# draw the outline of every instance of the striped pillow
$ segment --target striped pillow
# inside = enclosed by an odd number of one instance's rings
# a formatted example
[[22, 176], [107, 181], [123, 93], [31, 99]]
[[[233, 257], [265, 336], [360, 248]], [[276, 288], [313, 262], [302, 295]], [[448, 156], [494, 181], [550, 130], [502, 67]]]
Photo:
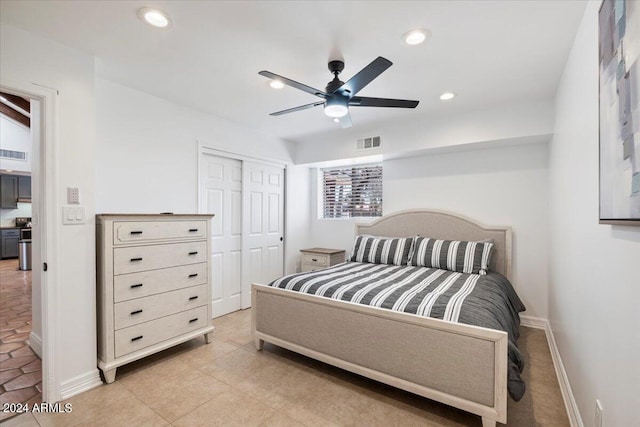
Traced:
[[440, 240], [423, 237], [416, 237], [414, 244], [414, 249], [411, 255], [408, 265], [431, 267], [466, 273], [485, 275], [487, 272], [491, 254], [494, 244], [487, 242], [474, 242], [458, 241]]
[[356, 237], [349, 261], [381, 264], [406, 265], [408, 261], [414, 237], [402, 238], [391, 238], [362, 235]]

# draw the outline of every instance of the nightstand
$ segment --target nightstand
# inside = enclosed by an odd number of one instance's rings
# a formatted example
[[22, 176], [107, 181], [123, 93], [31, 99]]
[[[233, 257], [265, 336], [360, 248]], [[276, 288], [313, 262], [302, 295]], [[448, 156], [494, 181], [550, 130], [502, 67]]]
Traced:
[[322, 248], [310, 248], [308, 249], [299, 250], [302, 254], [301, 271], [306, 272], [313, 271], [325, 268], [341, 263], [345, 261], [345, 250]]

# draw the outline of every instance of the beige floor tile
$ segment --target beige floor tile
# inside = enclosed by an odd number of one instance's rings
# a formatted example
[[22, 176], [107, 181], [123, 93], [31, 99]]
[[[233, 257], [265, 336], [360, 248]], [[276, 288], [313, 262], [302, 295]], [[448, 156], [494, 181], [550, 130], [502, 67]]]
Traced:
[[312, 396], [320, 380], [319, 380], [312, 375], [298, 368], [282, 363], [274, 363], [261, 369], [253, 375], [234, 385], [234, 388], [244, 393], [261, 401], [274, 409], [278, 409], [282, 408], [290, 401], [299, 399], [306, 396]]
[[164, 426], [169, 424], [165, 420], [118, 383], [101, 386], [72, 398], [61, 404], [70, 403], [73, 411], [65, 413], [34, 413], [35, 418], [42, 427], [57, 426], [62, 426], [66, 427], [94, 425], [107, 426]]
[[305, 426], [302, 422], [295, 420], [284, 414], [280, 412], [276, 412], [260, 424], [260, 427], [292, 427]]
[[202, 343], [201, 345], [189, 349], [178, 356], [185, 363], [192, 368], [197, 368], [210, 363], [214, 360], [234, 351], [239, 350], [237, 346], [213, 338], [209, 344]]
[[[159, 374], [152, 377], [147, 376], [142, 372], [126, 378], [122, 381], [124, 387], [166, 420], [172, 422], [185, 415], [215, 396], [228, 391], [229, 386], [198, 370], [190, 370], [177, 375], [170, 376]], [[144, 380], [137, 379], [144, 376]]]
[[39, 425], [32, 413], [23, 413], [25, 414], [16, 415], [9, 419], [4, 419], [0, 418], [3, 427], [39, 427]]
[[186, 426], [190, 427], [201, 426], [240, 426], [247, 427], [260, 425], [273, 415], [275, 411], [264, 404], [239, 392], [234, 390], [230, 390], [215, 397], [180, 419], [173, 423], [174, 426]]
[[266, 357], [250, 353], [241, 349], [239, 349], [215, 359], [210, 364], [200, 367], [201, 370], [230, 385], [234, 385], [253, 375], [259, 370], [275, 362]]

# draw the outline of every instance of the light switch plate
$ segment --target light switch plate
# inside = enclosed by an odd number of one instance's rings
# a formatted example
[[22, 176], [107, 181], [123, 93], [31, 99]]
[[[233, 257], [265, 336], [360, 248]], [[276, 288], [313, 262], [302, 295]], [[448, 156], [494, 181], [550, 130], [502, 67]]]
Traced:
[[86, 218], [85, 207], [81, 206], [63, 206], [63, 225], [78, 225], [86, 223]]

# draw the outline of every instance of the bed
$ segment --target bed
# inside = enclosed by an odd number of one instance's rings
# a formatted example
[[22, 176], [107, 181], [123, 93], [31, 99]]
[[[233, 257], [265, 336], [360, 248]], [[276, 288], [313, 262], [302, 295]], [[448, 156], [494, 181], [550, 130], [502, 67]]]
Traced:
[[[327, 297], [276, 287], [296, 288], [299, 279], [275, 281], [276, 286], [257, 284], [252, 285], [252, 327], [256, 348], [261, 350], [265, 341], [338, 367], [478, 415], [484, 427], [495, 426], [497, 422], [506, 423], [508, 384], [512, 382], [514, 343], [517, 336], [518, 319], [509, 344], [509, 334], [503, 330], [458, 323], [341, 300], [334, 295]], [[491, 240], [493, 247], [486, 280], [501, 276], [511, 279], [511, 231], [509, 227], [486, 227], [466, 218], [446, 212], [426, 210], [410, 210], [387, 215], [369, 224], [356, 225], [356, 235], [395, 237], [428, 236], [432, 238], [474, 242]], [[419, 267], [393, 266], [382, 274], [374, 266], [347, 262], [324, 272], [314, 272], [307, 283], [317, 283], [322, 274], [330, 274], [335, 278], [340, 277], [342, 269], [349, 275], [364, 273], [414, 276], [420, 274]], [[301, 287], [313, 288], [308, 284]]]

